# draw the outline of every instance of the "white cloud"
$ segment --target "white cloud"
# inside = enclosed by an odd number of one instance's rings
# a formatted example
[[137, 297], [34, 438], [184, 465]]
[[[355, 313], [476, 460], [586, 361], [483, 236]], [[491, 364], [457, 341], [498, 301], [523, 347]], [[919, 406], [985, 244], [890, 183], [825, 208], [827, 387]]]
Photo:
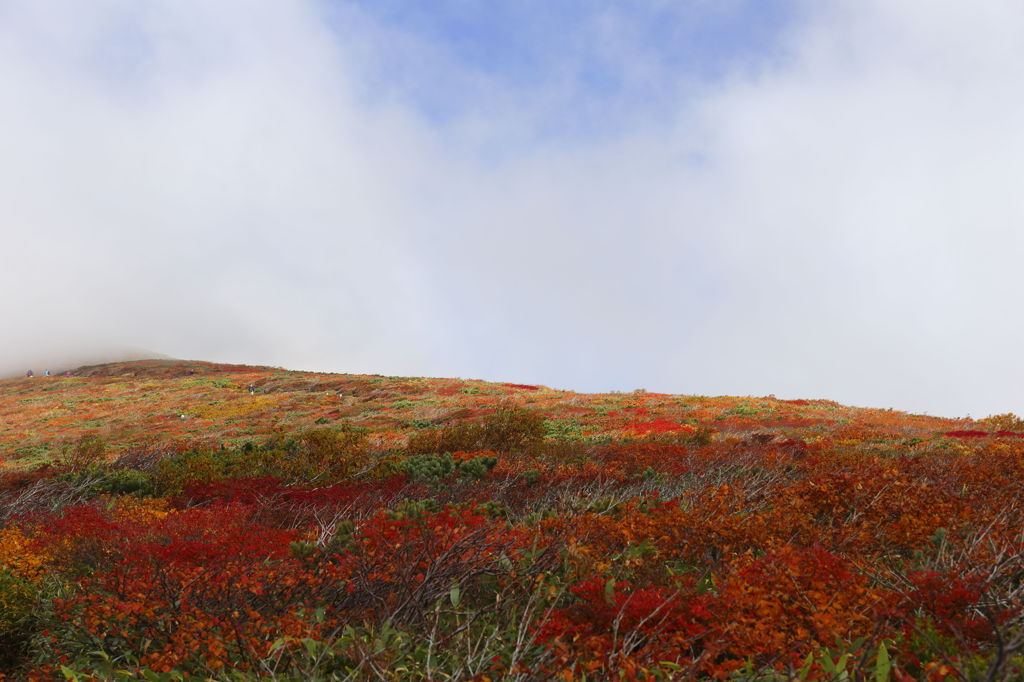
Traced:
[[784, 68], [756, 79], [731, 83], [705, 104], [706, 126], [714, 135], [704, 153], [713, 160], [711, 200], [704, 209], [716, 226], [722, 267], [734, 286], [719, 315], [691, 350], [713, 360], [699, 379], [719, 390], [821, 395], [859, 403], [888, 405], [955, 415], [1022, 408], [1021, 371], [1012, 347], [1024, 329], [1007, 308], [1024, 283], [1019, 267], [1024, 201], [1014, 182], [1024, 170], [1023, 138], [1015, 119], [1024, 101], [1024, 91], [1013, 75], [1024, 45], [1011, 38], [1024, 13], [1012, 3], [985, 3], [983, 8], [940, 2], [924, 10], [916, 3], [843, 3], [842, 9], [819, 13], [792, 36], [793, 58]]
[[[0, 194], [7, 213], [2, 246], [12, 262], [3, 279], [5, 318], [19, 321], [5, 335], [3, 355], [18, 363], [74, 345], [143, 346], [174, 354], [299, 364], [412, 369], [425, 349], [406, 340], [423, 320], [417, 266], [401, 239], [405, 152], [416, 156], [418, 130], [389, 113], [359, 108], [351, 98], [351, 77], [333, 36], [301, 4], [150, 3], [142, 11], [133, 3], [108, 3], [103, 13], [71, 2], [17, 6], [5, 23], [0, 125], [10, 132], [0, 168]], [[111, 25], [136, 43], [136, 72], [130, 76], [97, 67], [92, 58], [111, 37]]]
[[[26, 0], [0, 6], [0, 130], [0, 205], [4, 206], [1, 368], [15, 369], [72, 348], [148, 347], [173, 355], [323, 369], [485, 377], [593, 390], [611, 388], [814, 397], [955, 415], [1024, 409], [1018, 345], [1024, 329], [1012, 301], [1021, 289], [1024, 135], [1017, 121], [1024, 99], [1018, 77], [1024, 12], [1011, 3], [842, 2], [810, 4], [773, 57], [697, 92], [680, 77], [674, 115], [636, 103], [625, 133], [558, 140], [532, 134], [544, 111], [566, 101], [550, 90], [531, 98], [471, 70], [464, 74], [438, 50], [351, 11], [330, 29], [313, 3], [77, 2]], [[402, 85], [439, 72], [438, 98], [462, 87], [460, 116], [439, 122], [418, 112]], [[406, 50], [423, 52], [423, 69], [383, 83], [375, 61], [400, 37]], [[662, 74], [626, 42], [608, 51], [628, 74]]]

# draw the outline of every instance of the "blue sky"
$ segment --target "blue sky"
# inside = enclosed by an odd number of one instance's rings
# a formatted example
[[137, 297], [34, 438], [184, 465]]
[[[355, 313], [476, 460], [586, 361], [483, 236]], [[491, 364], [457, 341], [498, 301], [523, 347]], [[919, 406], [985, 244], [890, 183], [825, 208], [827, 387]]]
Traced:
[[515, 99], [551, 98], [546, 107], [530, 122], [537, 137], [575, 138], [619, 133], [639, 117], [664, 125], [672, 109], [737, 69], [765, 69], [786, 58], [781, 38], [798, 13], [792, 2], [742, 0], [671, 2], [588, 2], [581, 0], [502, 2], [459, 0], [419, 3], [406, 0], [358, 1], [322, 0], [325, 11], [341, 42], [368, 23], [385, 36], [396, 38], [374, 53], [367, 77], [390, 95], [409, 98], [421, 113], [441, 126], [486, 105], [477, 84]]
[[957, 416], [1024, 410], [1023, 321], [1011, 312], [1023, 285], [1024, 137], [1018, 118], [1024, 107], [1024, 7], [1009, 0], [920, 3], [916, 0], [544, 2], [273, 0], [0, 0], [0, 250], [11, 257], [0, 271], [0, 374], [97, 359], [138, 347], [180, 357], [336, 371], [481, 378], [591, 391], [626, 390], [812, 398]]

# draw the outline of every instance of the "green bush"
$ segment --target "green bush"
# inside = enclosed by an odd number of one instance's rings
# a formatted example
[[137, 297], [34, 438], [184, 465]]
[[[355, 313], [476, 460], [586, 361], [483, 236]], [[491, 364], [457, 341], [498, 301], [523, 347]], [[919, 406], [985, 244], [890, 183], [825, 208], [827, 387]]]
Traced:
[[544, 425], [546, 437], [556, 439], [578, 439], [583, 437], [583, 431], [581, 425], [575, 420], [547, 420]]
[[440, 506], [434, 499], [429, 498], [420, 500], [403, 500], [397, 504], [395, 508], [387, 513], [389, 517], [396, 520], [409, 519], [419, 519], [429, 513], [434, 513], [440, 510]]
[[442, 480], [456, 473], [461, 478], [472, 480], [479, 480], [488, 474], [497, 463], [497, 457], [491, 456], [483, 456], [459, 461], [455, 461], [450, 454], [436, 455], [427, 454], [411, 456], [401, 462], [400, 469], [414, 480], [436, 485]]
[[493, 469], [497, 462], [497, 457], [491, 456], [484, 456], [460, 461], [457, 466], [458, 473], [461, 477], [476, 480], [482, 479]]
[[134, 469], [120, 469], [104, 472], [102, 479], [92, 487], [98, 492], [114, 495], [133, 495], [139, 497], [153, 496], [155, 489], [152, 477], [145, 472]]
[[456, 468], [455, 462], [450, 454], [440, 455], [422, 454], [409, 457], [402, 462], [400, 466], [401, 470], [414, 480], [435, 484], [453, 473]]
[[139, 497], [153, 496], [157, 490], [152, 475], [136, 469], [103, 469], [94, 467], [81, 471], [69, 472], [60, 477], [63, 481], [73, 484], [86, 484], [91, 494], [132, 495]]

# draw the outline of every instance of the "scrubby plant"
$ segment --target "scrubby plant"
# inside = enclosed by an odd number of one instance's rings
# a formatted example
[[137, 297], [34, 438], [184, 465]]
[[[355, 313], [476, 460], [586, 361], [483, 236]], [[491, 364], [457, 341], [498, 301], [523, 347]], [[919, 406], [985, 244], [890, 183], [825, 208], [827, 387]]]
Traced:
[[993, 431], [999, 431], [1020, 432], [1024, 431], [1024, 419], [1013, 413], [1007, 413], [989, 416], [979, 421], [989, 426]]
[[161, 460], [157, 467], [156, 481], [159, 489], [169, 492], [179, 492], [184, 484], [217, 481], [233, 478], [273, 477], [294, 482], [314, 480], [332, 482], [344, 479], [362, 470], [385, 465], [386, 462], [371, 463], [367, 458], [365, 432], [342, 422], [338, 427], [312, 429], [293, 435], [279, 434], [258, 445], [250, 441], [237, 448], [220, 448], [200, 447]]
[[341, 459], [346, 460], [361, 453], [366, 441], [366, 436], [364, 432], [346, 423], [342, 423], [337, 428], [321, 428], [309, 430], [301, 433], [298, 438], [304, 446], [312, 462], [324, 463]]
[[17, 575], [6, 569], [0, 567], [0, 669], [9, 669], [25, 655], [29, 638], [33, 631], [32, 624], [34, 612], [37, 606], [38, 587], [36, 583], [24, 577]]
[[107, 446], [103, 438], [94, 433], [85, 433], [72, 443], [67, 445], [63, 449], [62, 466], [72, 473], [78, 473], [105, 462]]
[[410, 454], [437, 454], [447, 452], [487, 450], [511, 453], [534, 452], [543, 444], [545, 433], [545, 419], [539, 413], [520, 407], [503, 407], [477, 421], [463, 421], [433, 429], [419, 431], [411, 436], [406, 449]]
[[477, 449], [516, 453], [535, 451], [543, 442], [545, 435], [545, 418], [540, 414], [529, 409], [514, 407], [504, 407], [487, 416], [482, 420], [480, 428], [480, 440]]

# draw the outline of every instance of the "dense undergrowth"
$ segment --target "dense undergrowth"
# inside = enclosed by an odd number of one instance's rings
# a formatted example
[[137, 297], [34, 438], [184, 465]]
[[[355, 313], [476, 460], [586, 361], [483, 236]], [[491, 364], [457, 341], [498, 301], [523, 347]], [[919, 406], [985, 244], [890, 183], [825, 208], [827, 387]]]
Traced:
[[[538, 387], [400, 378], [334, 377], [196, 364], [136, 363], [83, 370], [70, 378], [0, 382], [4, 468], [0, 473], [0, 666], [13, 679], [387, 679], [420, 680], [674, 679], [801, 680], [1019, 679], [1024, 677], [1024, 503], [1024, 423], [1013, 416], [954, 421], [807, 401], [620, 394], [587, 397]], [[186, 411], [178, 400], [198, 386], [207, 392]], [[76, 423], [60, 415], [64, 401], [83, 408]], [[158, 413], [164, 430], [147, 429]]]

